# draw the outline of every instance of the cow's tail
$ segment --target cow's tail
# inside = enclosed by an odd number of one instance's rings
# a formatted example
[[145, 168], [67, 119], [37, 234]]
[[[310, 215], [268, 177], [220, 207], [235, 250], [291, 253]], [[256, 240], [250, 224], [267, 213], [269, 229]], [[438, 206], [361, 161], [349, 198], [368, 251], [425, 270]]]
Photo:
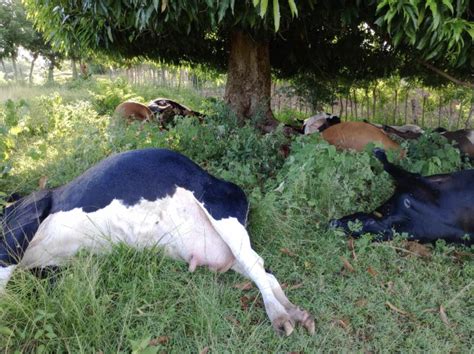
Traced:
[[0, 222], [0, 265], [4, 264], [16, 264], [22, 257], [29, 243], [36, 233], [40, 225], [49, 214], [52, 206], [52, 190], [41, 190], [19, 200], [6, 208]]

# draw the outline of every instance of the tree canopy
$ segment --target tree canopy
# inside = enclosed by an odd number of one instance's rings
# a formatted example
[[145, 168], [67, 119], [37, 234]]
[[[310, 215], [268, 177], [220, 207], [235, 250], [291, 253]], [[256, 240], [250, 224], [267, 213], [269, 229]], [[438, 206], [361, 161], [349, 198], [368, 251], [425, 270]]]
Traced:
[[[255, 61], [265, 61], [268, 55], [273, 72], [282, 77], [311, 76], [316, 81], [327, 82], [333, 80], [367, 80], [385, 76], [397, 70], [403, 75], [418, 75], [428, 68], [470, 81], [474, 59], [472, 48], [474, 33], [473, 13], [469, 7], [469, 0], [458, 0], [455, 5], [450, 0], [302, 0], [298, 2], [291, 0], [178, 0], [129, 1], [95, 0], [83, 2], [72, 0], [24, 0], [29, 13], [39, 28], [55, 46], [65, 50], [95, 51], [117, 58], [139, 57], [175, 63], [181, 62], [206, 64], [223, 70], [229, 65], [233, 53], [250, 51], [253, 42], [263, 44], [267, 49], [260, 51], [260, 57], [255, 54]], [[243, 33], [248, 37], [245, 51], [232, 47], [236, 32]], [[268, 71], [262, 67], [259, 71]]]

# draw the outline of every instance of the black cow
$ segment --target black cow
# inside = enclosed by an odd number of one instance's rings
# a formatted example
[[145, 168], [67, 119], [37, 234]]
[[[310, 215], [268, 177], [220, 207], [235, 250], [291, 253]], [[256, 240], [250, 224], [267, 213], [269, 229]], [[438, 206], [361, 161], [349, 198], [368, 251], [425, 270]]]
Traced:
[[247, 221], [248, 203], [244, 192], [236, 185], [211, 176], [188, 158], [178, 153], [162, 149], [147, 149], [120, 153], [105, 159], [65, 186], [50, 190], [42, 190], [20, 200], [5, 209], [2, 219], [4, 234], [0, 241], [0, 291], [3, 290], [16, 267], [37, 268], [59, 265], [82, 249], [88, 249], [94, 252], [106, 252], [112, 243], [122, 242], [138, 248], [161, 246], [170, 257], [189, 263], [189, 270], [194, 271], [197, 266], [208, 266], [211, 270], [223, 272], [231, 268], [253, 280], [261, 292], [267, 313], [276, 331], [288, 335], [293, 331], [295, 322], [300, 323], [312, 334], [315, 329], [313, 317], [293, 304], [288, 300], [275, 277], [264, 270], [262, 258], [251, 248], [249, 237], [245, 227]]
[[[385, 153], [382, 149], [374, 149], [375, 156], [383, 163], [384, 169], [395, 179], [396, 187], [394, 195], [385, 203], [371, 213], [356, 213], [330, 222], [330, 226], [343, 228], [347, 232], [357, 237], [365, 233], [377, 234], [381, 240], [391, 239], [394, 230], [399, 233], [408, 233], [410, 239], [414, 239], [424, 242], [432, 242], [438, 239], [443, 239], [449, 242], [472, 244], [474, 237], [474, 170], [459, 171], [454, 173], [424, 177], [418, 174], [414, 174], [388, 162]], [[362, 227], [359, 231], [350, 230], [349, 223], [357, 220], [362, 223]]]

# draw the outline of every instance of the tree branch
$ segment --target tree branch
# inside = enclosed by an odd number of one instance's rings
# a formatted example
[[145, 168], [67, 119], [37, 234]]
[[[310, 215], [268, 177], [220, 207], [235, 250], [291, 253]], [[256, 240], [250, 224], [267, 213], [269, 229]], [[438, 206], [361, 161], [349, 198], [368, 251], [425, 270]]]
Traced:
[[441, 76], [457, 84], [465, 87], [468, 88], [474, 89], [474, 84], [469, 82], [462, 81], [454, 77], [438, 68], [427, 62], [420, 59], [416, 60], [422, 65], [436, 73]]

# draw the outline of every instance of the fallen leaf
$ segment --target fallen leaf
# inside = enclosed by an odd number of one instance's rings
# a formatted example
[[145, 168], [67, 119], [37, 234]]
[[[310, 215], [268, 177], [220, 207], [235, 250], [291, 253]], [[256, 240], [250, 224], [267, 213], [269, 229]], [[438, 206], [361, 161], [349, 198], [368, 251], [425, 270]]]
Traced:
[[355, 271], [354, 267], [350, 264], [348, 260], [341, 256], [340, 257], [341, 261], [342, 259], [344, 269], [350, 272], [355, 272]]
[[230, 316], [226, 316], [225, 319], [237, 326], [241, 325], [240, 324], [240, 321], [235, 318], [234, 317], [229, 315]]
[[348, 247], [351, 252], [353, 260], [357, 260], [357, 256], [355, 252], [355, 243], [353, 238], [351, 236], [348, 240]]
[[450, 324], [447, 316], [446, 313], [445, 309], [443, 305], [440, 305], [439, 311], [440, 317], [444, 324], [448, 327], [450, 326]]
[[48, 182], [48, 178], [47, 176], [43, 176], [39, 179], [38, 183], [39, 189], [42, 190], [46, 188], [47, 180]]
[[423, 258], [427, 258], [431, 257], [432, 253], [430, 248], [427, 246], [414, 241], [406, 241], [403, 243], [403, 247], [407, 250]]
[[355, 238], [349, 237], [348, 242], [348, 247], [350, 251], [354, 251], [355, 248], [354, 239]]
[[252, 289], [253, 287], [253, 286], [252, 282], [248, 281], [246, 282], [238, 283], [233, 286], [235, 288], [243, 291]]
[[409, 316], [409, 313], [403, 310], [399, 309], [389, 302], [387, 300], [385, 304], [392, 310], [404, 316]]
[[165, 344], [169, 342], [171, 338], [168, 336], [161, 336], [154, 338], [149, 341], [149, 346], [156, 346], [159, 344]]
[[203, 348], [199, 353], [200, 354], [207, 354], [209, 351], [209, 347], [207, 346]]
[[377, 273], [373, 268], [369, 266], [367, 270], [367, 271], [371, 276], [376, 277], [378, 275], [378, 271]]
[[461, 251], [455, 250], [452, 254], [453, 257], [455, 261], [460, 262], [467, 261], [471, 261], [474, 257], [474, 253]]
[[254, 303], [254, 306], [261, 307], [262, 305], [260, 301], [257, 301], [257, 296], [247, 296], [245, 295], [241, 297], [240, 298], [241, 309], [246, 312], [249, 308], [251, 303]]
[[280, 252], [291, 257], [295, 257], [296, 255], [295, 253], [291, 251], [287, 248], [282, 248], [281, 247]]
[[334, 319], [332, 322], [332, 323], [341, 327], [345, 329], [348, 329], [349, 327], [349, 321], [346, 319]]
[[305, 285], [302, 283], [303, 282], [299, 283], [289, 286], [288, 289], [291, 290], [302, 288]]

